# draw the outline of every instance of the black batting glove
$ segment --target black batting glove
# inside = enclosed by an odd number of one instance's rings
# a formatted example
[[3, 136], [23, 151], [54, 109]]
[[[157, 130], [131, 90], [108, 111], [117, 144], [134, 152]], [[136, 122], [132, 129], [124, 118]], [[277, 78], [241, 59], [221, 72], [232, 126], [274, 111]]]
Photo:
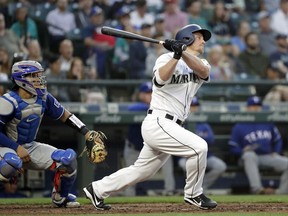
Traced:
[[179, 60], [181, 58], [183, 50], [183, 45], [186, 45], [178, 41], [174, 41], [172, 45], [172, 49], [174, 52], [173, 58]]
[[169, 51], [173, 52], [172, 46], [173, 44], [176, 40], [170, 39], [166, 39], [164, 42], [163, 46]]

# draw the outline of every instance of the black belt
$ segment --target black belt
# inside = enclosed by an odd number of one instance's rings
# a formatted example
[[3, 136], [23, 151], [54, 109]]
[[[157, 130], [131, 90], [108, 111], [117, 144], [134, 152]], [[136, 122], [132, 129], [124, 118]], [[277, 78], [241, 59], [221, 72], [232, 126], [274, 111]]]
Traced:
[[[170, 119], [168, 120], [172, 120], [175, 118], [173, 116], [167, 113], [165, 116], [165, 118]], [[181, 126], [183, 125], [183, 122], [179, 119], [178, 120], [177, 118], [176, 123]], [[148, 112], [148, 114], [152, 114], [153, 112], [153, 110], [149, 109]]]

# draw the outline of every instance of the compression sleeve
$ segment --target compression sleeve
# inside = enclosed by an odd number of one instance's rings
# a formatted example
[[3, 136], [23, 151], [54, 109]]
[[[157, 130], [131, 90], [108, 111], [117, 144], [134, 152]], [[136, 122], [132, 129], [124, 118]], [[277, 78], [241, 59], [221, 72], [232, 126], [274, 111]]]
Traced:
[[85, 135], [89, 130], [83, 122], [73, 114], [71, 114], [67, 119], [65, 122], [65, 124], [72, 128], [76, 130], [85, 136]]

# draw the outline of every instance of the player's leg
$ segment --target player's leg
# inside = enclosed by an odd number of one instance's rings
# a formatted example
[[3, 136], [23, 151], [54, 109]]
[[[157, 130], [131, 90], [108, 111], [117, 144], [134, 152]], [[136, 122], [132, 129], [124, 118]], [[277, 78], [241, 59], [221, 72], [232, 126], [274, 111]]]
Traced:
[[142, 133], [145, 143], [151, 147], [167, 154], [174, 155], [179, 157], [183, 157], [187, 158], [186, 165], [186, 183], [184, 191], [186, 197], [191, 197], [197, 196], [203, 193], [202, 187], [203, 179], [205, 173], [206, 165], [207, 149], [208, 151], [207, 143], [200, 137], [186, 129], [178, 125], [174, 122], [170, 120], [166, 119], [160, 119], [156, 118], [152, 115], [149, 115], [149, 118], [146, 118], [142, 125]]
[[131, 185], [135, 185], [137, 183], [148, 179], [156, 173], [163, 165], [170, 156], [166, 154], [153, 149], [149, 145], [144, 144], [138, 158], [134, 164], [128, 167], [123, 168], [115, 172], [110, 175], [105, 177], [100, 180], [92, 182], [92, 183], [83, 189], [86, 197], [90, 199], [95, 208], [99, 210], [107, 210], [111, 208], [111, 206], [104, 203], [103, 199], [109, 197], [112, 193], [120, 191], [126, 188]]
[[206, 171], [203, 182], [203, 188], [204, 192], [206, 190], [219, 178], [222, 173], [224, 173], [227, 168], [227, 166], [225, 162], [219, 158], [215, 156], [209, 156], [207, 159], [207, 166]]
[[22, 167], [22, 161], [15, 151], [9, 148], [1, 147], [0, 148], [0, 181], [12, 181], [14, 177], [16, 177], [19, 171]]
[[197, 206], [203, 209], [208, 209], [216, 207], [217, 203], [211, 200], [203, 194], [202, 185], [206, 167], [207, 153], [208, 149], [206, 141], [197, 135], [188, 130], [187, 130], [171, 120], [159, 118], [152, 115], [148, 115], [145, 119], [142, 125], [142, 133], [144, 141], [148, 145], [153, 149], [156, 149], [164, 153], [180, 157], [184, 157], [187, 158], [186, 165], [186, 184], [184, 190], [184, 200], [189, 203]]
[[76, 152], [72, 149], [68, 149], [64, 150], [58, 149], [53, 152], [51, 156], [54, 161], [54, 166], [53, 164], [51, 168], [56, 170], [54, 178], [54, 186], [52, 194], [53, 203], [59, 207], [79, 207], [80, 205], [76, 200], [76, 196], [70, 193], [71, 191], [77, 176], [77, 157]]
[[173, 159], [171, 155], [169, 158], [164, 165], [163, 164], [162, 170], [164, 181], [164, 195], [173, 195], [175, 192], [175, 185], [174, 168]]
[[263, 187], [262, 185], [261, 178], [259, 170], [259, 158], [254, 151], [246, 151], [248, 152], [244, 152], [241, 159], [243, 160], [244, 169], [249, 182], [250, 188], [252, 193], [261, 193], [262, 190], [263, 192]]
[[148, 146], [145, 143], [140, 153], [138, 158], [133, 165], [123, 168], [112, 174], [103, 178], [103, 179], [99, 181], [93, 182], [93, 186], [97, 189], [98, 194], [100, 198], [107, 198], [112, 192], [116, 192], [122, 190], [128, 186], [133, 185], [139, 182], [150, 178], [162, 167], [169, 157], [170, 156], [152, 149]]
[[264, 155], [259, 157], [260, 165], [263, 166], [273, 168], [274, 170], [279, 172], [282, 173], [280, 180], [279, 187], [275, 192], [278, 194], [287, 194], [288, 192], [288, 157], [287, 157], [280, 155], [275, 154], [271, 155], [270, 154], [268, 155]]
[[54, 180], [54, 185], [52, 193], [52, 201], [55, 206], [60, 207], [79, 207], [80, 205], [76, 200], [76, 196], [70, 193], [74, 183], [76, 179], [77, 169], [77, 165], [76, 154], [74, 150], [70, 149], [64, 150], [60, 149], [56, 149], [55, 147], [45, 144], [36, 142], [32, 142], [32, 143], [24, 145], [28, 151], [31, 158], [31, 161], [27, 167], [28, 169], [41, 170], [47, 170], [49, 169], [55, 171]]

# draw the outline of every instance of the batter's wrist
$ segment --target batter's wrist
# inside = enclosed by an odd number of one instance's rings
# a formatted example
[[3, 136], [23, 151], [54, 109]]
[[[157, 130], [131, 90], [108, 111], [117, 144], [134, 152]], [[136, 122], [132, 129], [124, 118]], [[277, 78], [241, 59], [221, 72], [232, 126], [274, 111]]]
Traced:
[[183, 53], [178, 53], [174, 52], [173, 58], [177, 60], [179, 60], [181, 58], [182, 54]]

